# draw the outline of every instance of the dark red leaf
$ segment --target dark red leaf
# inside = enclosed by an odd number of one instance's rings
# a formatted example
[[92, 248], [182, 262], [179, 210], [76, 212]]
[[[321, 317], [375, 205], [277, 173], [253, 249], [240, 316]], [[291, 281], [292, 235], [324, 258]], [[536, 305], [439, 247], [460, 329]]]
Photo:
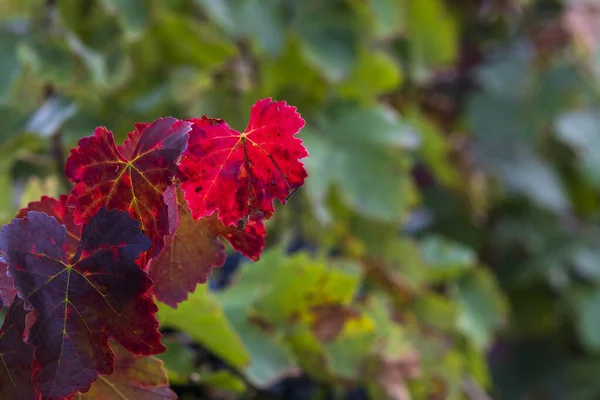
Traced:
[[[226, 256], [224, 246], [219, 236], [229, 241], [234, 249], [254, 260], [258, 260], [265, 245], [266, 230], [261, 220], [251, 219], [243, 231], [233, 227], [225, 227], [214, 214], [195, 222], [180, 190], [177, 205], [179, 212], [179, 225], [174, 236], [166, 240], [165, 247], [162, 253], [151, 261], [149, 273], [155, 283], [154, 292], [157, 299], [175, 308], [178, 303], [187, 299], [188, 294], [193, 292], [197, 284], [206, 282], [213, 267], [219, 267], [224, 264]], [[174, 196], [174, 187], [165, 193], [165, 197]]]
[[125, 400], [174, 400], [178, 397], [169, 387], [168, 379], [161, 360], [151, 356], [136, 356], [114, 342], [110, 345], [116, 356], [114, 373], [106, 377], [101, 377], [95, 382], [87, 393], [79, 393], [76, 398], [80, 400], [112, 400], [116, 399]]
[[74, 217], [74, 208], [67, 205], [68, 196], [63, 194], [58, 200], [44, 195], [39, 201], [31, 202], [26, 207], [21, 209], [17, 214], [16, 218], [24, 218], [29, 211], [36, 211], [43, 212], [55, 218], [60, 225], [65, 225], [67, 235], [66, 242], [66, 251], [67, 255], [74, 255], [81, 239], [81, 235], [82, 225], [75, 224]]
[[307, 174], [300, 159], [309, 156], [300, 139], [294, 136], [306, 124], [294, 107], [286, 105], [286, 101], [276, 102], [269, 98], [258, 101], [252, 108], [249, 125], [242, 134], [228, 126], [226, 122], [220, 119], [203, 118], [189, 120], [193, 123], [188, 148], [184, 153], [180, 165], [182, 182], [181, 186], [185, 193], [185, 198], [196, 220], [218, 211], [218, 217], [226, 227], [246, 219], [251, 215], [257, 213], [267, 219], [274, 213], [273, 198], [285, 203], [288, 197], [303, 184]]
[[34, 349], [26, 344], [23, 339], [26, 313], [24, 306], [23, 300], [17, 297], [13, 302], [5, 317], [4, 323], [0, 332], [0, 394], [2, 399], [34, 400], [39, 399], [39, 395], [36, 394], [32, 380], [32, 366]]
[[156, 120], [153, 124], [138, 124], [123, 145], [117, 148], [112, 133], [103, 127], [97, 128], [93, 136], [85, 137], [80, 140], [77, 148], [72, 149], [66, 164], [66, 174], [76, 185], [70, 193], [67, 203], [75, 208], [75, 223], [85, 223], [102, 207], [126, 211], [141, 222], [143, 230], [153, 243], [153, 255], [158, 254], [162, 248], [165, 236], [169, 233], [169, 214], [167, 206], [163, 201], [163, 192], [170, 185], [177, 170], [176, 163], [186, 146], [190, 124], [170, 117]]
[[149, 293], [153, 281], [134, 263], [140, 254], [150, 248], [152, 242], [141, 231], [139, 222], [131, 218], [128, 213], [102, 208], [83, 229], [79, 250], [73, 259], [66, 254], [68, 246], [66, 229], [54, 218], [40, 212], [29, 211], [24, 219], [15, 219], [0, 230], [0, 251], [5, 259], [20, 295], [33, 309], [36, 319], [29, 333], [28, 343], [36, 348], [32, 376], [45, 400], [69, 398], [77, 391], [86, 391], [99, 374], [109, 375], [114, 369], [114, 356], [108, 344], [108, 339], [113, 339], [128, 350], [141, 355], [155, 354], [164, 351], [155, 315], [157, 308]]
[[[31, 202], [25, 207], [18, 211], [17, 218], [22, 218], [26, 216], [29, 211], [36, 211], [43, 212], [55, 218], [59, 224], [65, 225], [67, 231], [67, 235], [65, 251], [70, 256], [74, 255], [80, 240], [81, 234], [81, 226], [74, 223], [73, 213], [74, 208], [67, 206], [67, 195], [61, 195], [59, 200], [47, 196], [43, 196], [39, 201]], [[16, 292], [12, 278], [7, 276], [7, 267], [5, 263], [0, 263], [0, 298], [5, 299], [4, 306], [8, 308]]]
[[[15, 288], [13, 279], [8, 276], [8, 266], [4, 263], [0, 261], [0, 300], [3, 304], [3, 307], [9, 307], [14, 299], [17, 292]], [[0, 305], [0, 310], [2, 307]]]
[[147, 123], [134, 123], [134, 131], [129, 132], [123, 144], [117, 147], [119, 151], [125, 158], [130, 159], [143, 133], [151, 124]]

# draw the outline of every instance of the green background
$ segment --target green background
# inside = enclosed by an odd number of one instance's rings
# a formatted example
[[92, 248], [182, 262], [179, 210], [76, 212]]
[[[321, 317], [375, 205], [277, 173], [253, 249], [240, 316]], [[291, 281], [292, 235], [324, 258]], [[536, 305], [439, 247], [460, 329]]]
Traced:
[[[300, 135], [310, 153], [306, 185], [268, 223], [267, 249], [259, 263], [244, 263], [229, 286], [215, 291], [204, 285], [176, 310], [162, 306], [159, 313], [169, 350], [163, 355], [173, 386], [183, 398], [238, 398], [358, 399], [357, 390], [374, 399], [600, 399], [600, 99], [600, 10], [593, 1], [483, 0], [0, 0], [0, 220], [6, 224], [26, 202], [68, 191], [62, 168], [69, 149], [100, 124], [109, 127], [120, 142], [136, 123], [168, 115], [180, 118], [207, 116], [223, 118], [242, 131], [252, 103], [269, 96], [296, 106], [308, 123]], [[295, 376], [295, 395], [280, 393], [274, 383]]]

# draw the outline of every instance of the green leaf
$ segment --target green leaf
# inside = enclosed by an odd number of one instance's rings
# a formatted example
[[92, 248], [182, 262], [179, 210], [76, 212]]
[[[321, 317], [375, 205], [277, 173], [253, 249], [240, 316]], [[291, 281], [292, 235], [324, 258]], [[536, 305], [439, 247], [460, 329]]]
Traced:
[[407, 125], [400, 121], [396, 113], [392, 110], [383, 106], [363, 107], [344, 105], [317, 119], [318, 131], [307, 129], [303, 130], [303, 138], [311, 156], [305, 162], [311, 179], [307, 180], [310, 195], [316, 204], [324, 202], [330, 185], [339, 187], [343, 200], [355, 210], [367, 216], [384, 221], [397, 220], [403, 215], [406, 208], [415, 199], [409, 172], [410, 163], [405, 154], [405, 149], [413, 147], [418, 143], [418, 138]]
[[250, 362], [250, 357], [238, 335], [230, 324], [218, 302], [208, 290], [206, 285], [200, 285], [187, 301], [181, 303], [177, 309], [173, 309], [163, 304], [159, 305], [158, 319], [164, 325], [176, 328], [187, 334], [193, 339], [234, 367], [240, 368], [247, 366]]
[[238, 52], [232, 42], [222, 35], [215, 26], [209, 23], [203, 23], [185, 15], [179, 15], [167, 9], [159, 11], [155, 31], [157, 37], [161, 42], [165, 55], [177, 64], [190, 64], [208, 68], [216, 68]]
[[341, 80], [353, 68], [358, 57], [358, 43], [360, 24], [349, 6], [338, 0], [323, 2], [315, 0], [309, 0], [297, 3], [295, 24], [300, 36], [303, 53], [308, 62], [316, 66], [328, 80], [333, 82]]
[[361, 375], [360, 367], [364, 364], [374, 345], [376, 336], [374, 321], [368, 315], [364, 315], [359, 318], [353, 319], [346, 322], [342, 331], [334, 341], [324, 343], [323, 346], [328, 357], [331, 369], [336, 376], [349, 379], [358, 379]]
[[365, 51], [363, 50], [357, 63], [348, 76], [338, 87], [339, 93], [344, 97], [366, 102], [375, 100], [376, 96], [396, 89], [401, 83], [403, 78], [401, 70], [393, 58], [383, 51]]
[[406, 11], [404, 5], [404, 0], [372, 0], [367, 2], [370, 12], [371, 10], [375, 25], [375, 35], [380, 38], [393, 36], [402, 32], [405, 27], [405, 15]]
[[577, 152], [579, 165], [581, 172], [593, 186], [600, 188], [600, 153], [596, 150], [600, 148], [600, 113], [596, 110], [591, 109], [573, 112], [563, 115], [556, 121], [556, 132], [558, 139], [565, 143]]
[[260, 97], [274, 96], [287, 99], [290, 104], [294, 104], [304, 113], [320, 109], [324, 97], [329, 86], [316, 69], [311, 66], [302, 56], [298, 41], [291, 38], [285, 44], [282, 55], [275, 59], [265, 59], [260, 68], [261, 83], [260, 92]]
[[129, 76], [131, 71], [131, 64], [124, 43], [118, 42], [104, 51], [99, 51], [87, 46], [76, 36], [72, 34], [68, 34], [66, 38], [69, 49], [78, 56], [86, 67], [89, 75], [87, 78], [95, 85], [97, 90], [109, 90], [125, 82]]
[[475, 266], [476, 262], [476, 254], [469, 248], [456, 243], [451, 242], [438, 235], [430, 235], [421, 240], [421, 249], [430, 279], [437, 280], [443, 280], [456, 278]]
[[417, 68], [435, 67], [448, 64], [454, 60], [458, 53], [459, 33], [457, 23], [447, 8], [446, 3], [442, 0], [411, 0], [406, 2], [408, 8], [406, 20], [407, 24], [407, 33], [411, 59]]
[[509, 154], [490, 154], [495, 150], [491, 149], [484, 153], [489, 157], [486, 162], [493, 166], [508, 192], [523, 195], [541, 207], [554, 211], [562, 211], [567, 209], [570, 203], [564, 186], [552, 164], [535, 153], [527, 147], [517, 147]]
[[287, 323], [303, 314], [309, 312], [312, 307], [323, 304], [349, 304], [353, 297], [360, 281], [360, 277], [356, 269], [348, 270], [328, 267], [325, 262], [311, 259], [302, 253], [286, 259], [279, 265], [266, 262], [258, 262], [255, 268], [271, 274], [270, 289], [255, 304], [255, 310], [269, 321], [278, 325]]
[[166, 336], [162, 341], [165, 346], [167, 346], [167, 350], [163, 353], [155, 355], [156, 357], [163, 361], [168, 374], [170, 384], [184, 384], [188, 382], [192, 373], [194, 370], [194, 351], [188, 346], [186, 346], [179, 340], [174, 337], [170, 338]]
[[134, 40], [140, 37], [148, 22], [150, 11], [150, 7], [149, 0], [103, 0], [103, 3], [110, 13], [114, 14], [119, 20], [125, 33], [125, 37], [129, 40]]
[[241, 339], [245, 349], [250, 357], [250, 364], [244, 371], [248, 380], [259, 387], [268, 387], [277, 379], [287, 375], [296, 373], [298, 366], [292, 351], [285, 343], [281, 335], [268, 331], [249, 320], [249, 309], [253, 301], [260, 295], [261, 289], [260, 285], [253, 285], [243, 284], [226, 290], [217, 296], [228, 319]]
[[476, 72], [478, 80], [485, 89], [486, 92], [496, 97], [507, 98], [517, 101], [528, 93], [532, 88], [532, 79], [529, 73], [530, 69], [531, 55], [527, 49], [520, 46], [516, 46], [506, 51], [503, 51], [498, 54], [494, 54], [482, 65], [478, 67]]
[[453, 331], [456, 324], [458, 312], [457, 305], [445, 297], [442, 296], [435, 293], [424, 293], [415, 300], [414, 310], [417, 317], [429, 326], [445, 331]]
[[51, 82], [55, 85], [62, 88], [67, 86], [77, 78], [76, 66], [73, 58], [66, 43], [60, 42], [53, 42], [48, 39], [27, 43], [23, 45], [22, 51], [20, 53], [25, 63], [31, 66], [39, 78]]
[[279, 54], [283, 47], [285, 38], [284, 13], [282, 0], [197, 0], [216, 23], [233, 38], [251, 37], [255, 40], [260, 49], [271, 55]]
[[210, 387], [239, 394], [244, 392], [246, 388], [246, 385], [244, 381], [227, 370], [221, 370], [217, 371], [200, 373], [199, 382]]
[[15, 212], [14, 201], [12, 194], [13, 190], [12, 189], [13, 183], [11, 178], [9, 174], [5, 171], [0, 170], [0, 193], [3, 193], [0, 197], [0, 223], [4, 224], [9, 223], [14, 216]]
[[60, 196], [59, 189], [59, 183], [57, 178], [54, 174], [43, 179], [41, 179], [37, 176], [30, 177], [25, 183], [19, 204], [20, 208], [24, 208], [31, 202], [40, 200], [41, 197], [45, 195], [51, 197], [57, 198]]
[[16, 35], [10, 33], [7, 28], [0, 26], [0, 71], [3, 71], [0, 75], [0, 104], [4, 104], [8, 101], [10, 93], [16, 78], [19, 74], [21, 70], [21, 66], [17, 54], [17, 50], [20, 40]]
[[489, 147], [491, 151], [497, 148], [496, 153], [509, 152], [508, 148], [516, 142], [520, 142], [531, 146], [535, 143], [536, 135], [535, 126], [526, 109], [521, 103], [509, 98], [495, 96], [487, 93], [481, 93], [473, 96], [467, 106], [467, 115], [471, 128], [473, 132], [483, 145]]
[[470, 338], [477, 347], [482, 348], [489, 344], [496, 330], [504, 322], [507, 309], [506, 303], [493, 275], [486, 269], [478, 268], [460, 279], [454, 286], [454, 296], [458, 304], [459, 312], [457, 327]]
[[576, 329], [581, 342], [588, 350], [596, 352], [600, 350], [600, 337], [598, 334], [600, 327], [600, 289], [596, 288], [590, 289], [578, 288], [570, 293], [570, 299], [576, 319]]
[[457, 187], [463, 180], [456, 166], [451, 161], [451, 155], [452, 147], [449, 138], [438, 128], [434, 122], [428, 119], [415, 110], [411, 110], [407, 116], [407, 120], [418, 132], [422, 141], [422, 145], [418, 148], [417, 152], [432, 170], [437, 180], [446, 187], [453, 188]]
[[[0, 120], [3, 122], [0, 126], [0, 144], [4, 147], [10, 140], [15, 140], [15, 136], [24, 130], [27, 116], [24, 112], [13, 106], [0, 106]], [[0, 163], [2, 163], [1, 159]]]

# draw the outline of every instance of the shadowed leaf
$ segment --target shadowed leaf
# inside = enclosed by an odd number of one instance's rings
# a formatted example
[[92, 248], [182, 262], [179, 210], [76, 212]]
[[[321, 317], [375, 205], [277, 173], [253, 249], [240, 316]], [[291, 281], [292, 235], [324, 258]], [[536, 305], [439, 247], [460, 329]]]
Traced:
[[115, 363], [115, 370], [110, 376], [100, 376], [87, 393], [79, 393], [75, 398], [79, 400], [110, 400], [114, 399], [131, 400], [172, 400], [177, 399], [176, 395], [169, 387], [166, 371], [163, 367], [163, 362], [156, 357], [146, 356], [136, 356], [115, 343], [111, 343], [111, 347], [116, 356]]
[[[177, 207], [179, 211], [179, 224], [174, 235], [166, 239], [165, 248], [159, 256], [151, 261], [149, 273], [155, 283], [154, 292], [157, 299], [175, 308], [178, 303], [187, 299], [188, 293], [192, 293], [198, 283], [205, 283], [213, 267], [219, 267], [224, 264], [226, 255], [220, 236], [230, 242], [234, 249], [256, 261], [265, 245], [265, 239], [266, 231], [261, 220], [250, 220], [244, 230], [239, 230], [234, 227], [225, 227], [218, 219], [216, 214], [194, 221], [183, 196], [183, 192], [178, 192]], [[165, 197], [174, 196], [175, 188], [171, 187], [165, 193]]]
[[66, 252], [68, 245], [66, 229], [55, 218], [32, 210], [22, 219], [15, 219], [0, 230], [0, 251], [5, 259], [20, 295], [32, 308], [36, 318], [27, 341], [36, 348], [33, 366], [33, 377], [43, 398], [48, 400], [68, 398], [78, 391], [86, 391], [99, 374], [106, 375], [114, 371], [114, 355], [108, 344], [108, 339], [113, 339], [130, 351], [142, 355], [156, 354], [164, 351], [155, 314], [157, 309], [148, 292], [153, 282], [135, 263], [140, 254], [151, 247], [150, 240], [142, 232], [138, 222], [130, 218], [127, 213], [102, 208], [83, 229], [81, 242], [76, 255], [71, 259]]
[[33, 389], [33, 384], [31, 375], [34, 349], [23, 342], [23, 335], [25, 327], [25, 319], [26, 313], [22, 299], [16, 298], [6, 316], [0, 334], [0, 393], [3, 399], [31, 400], [40, 398]]

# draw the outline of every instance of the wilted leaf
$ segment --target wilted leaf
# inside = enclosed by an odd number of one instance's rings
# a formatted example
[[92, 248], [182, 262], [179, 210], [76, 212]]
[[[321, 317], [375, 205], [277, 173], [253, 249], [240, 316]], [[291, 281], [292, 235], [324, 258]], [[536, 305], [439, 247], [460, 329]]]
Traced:
[[405, 352], [400, 358], [395, 359], [386, 358], [385, 355], [380, 359], [378, 367], [379, 371], [378, 378], [379, 383], [392, 400], [410, 400], [411, 396], [407, 386], [406, 379], [413, 378], [421, 376], [420, 354], [414, 350]]
[[[194, 221], [180, 190], [177, 195], [178, 220], [178, 227], [173, 236], [166, 239], [165, 247], [159, 256], [152, 260], [149, 269], [149, 274], [155, 283], [154, 294], [158, 300], [173, 307], [187, 298], [188, 294], [193, 292], [197, 284], [206, 282], [213, 267], [219, 267], [224, 264], [226, 255], [224, 246], [221, 238], [225, 239], [231, 243], [232, 247], [248, 257], [256, 261], [265, 245], [264, 239], [266, 232], [262, 221], [251, 219], [243, 230], [239, 230], [235, 227], [224, 227], [215, 214]], [[171, 186], [165, 193], [165, 197], [174, 196], [175, 187]]]
[[312, 332], [321, 342], [329, 342], [337, 338], [342, 331], [346, 322], [351, 319], [358, 318], [361, 314], [354, 309], [349, 307], [345, 307], [340, 304], [332, 303], [334, 304], [328, 304], [318, 305], [312, 308], [313, 317], [312, 326]]
[[175, 400], [178, 396], [170, 389], [166, 372], [163, 367], [163, 362], [156, 357], [148, 356], [136, 356], [115, 343], [111, 343], [111, 348], [115, 354], [115, 368], [113, 373], [107, 376], [99, 376], [97, 381], [93, 384], [88, 392], [77, 394], [75, 398], [79, 400], [111, 400], [115, 399], [126, 400]]

